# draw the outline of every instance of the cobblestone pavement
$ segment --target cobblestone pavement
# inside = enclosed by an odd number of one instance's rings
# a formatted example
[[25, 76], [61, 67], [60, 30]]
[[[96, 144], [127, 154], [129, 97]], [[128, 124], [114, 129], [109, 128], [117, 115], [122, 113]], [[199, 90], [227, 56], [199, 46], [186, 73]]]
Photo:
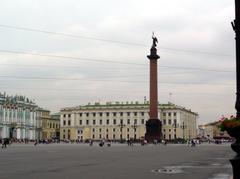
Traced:
[[6, 149], [0, 149], [0, 179], [51, 179], [55, 178], [60, 179], [75, 179], [73, 178], [84, 179], [154, 179], [229, 179], [232, 173], [232, 169], [228, 160], [235, 155], [231, 150], [229, 145], [203, 145], [192, 148], [186, 145], [173, 144], [165, 146], [161, 145], [151, 145], [143, 146], [137, 145], [130, 147], [124, 144], [114, 144], [110, 147], [100, 147], [96, 144], [89, 146], [86, 144], [42, 144], [35, 146], [32, 144], [13, 144]]

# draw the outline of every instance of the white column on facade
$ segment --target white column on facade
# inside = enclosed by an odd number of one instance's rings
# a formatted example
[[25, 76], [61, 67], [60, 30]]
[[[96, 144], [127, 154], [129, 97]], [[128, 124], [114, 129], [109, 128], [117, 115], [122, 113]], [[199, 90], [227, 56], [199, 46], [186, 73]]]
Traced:
[[17, 139], [21, 139], [21, 129], [19, 127], [16, 132], [17, 132]]
[[9, 134], [9, 127], [5, 125], [4, 124], [3, 129], [2, 135], [3, 133], [2, 138], [9, 138], [10, 137]]

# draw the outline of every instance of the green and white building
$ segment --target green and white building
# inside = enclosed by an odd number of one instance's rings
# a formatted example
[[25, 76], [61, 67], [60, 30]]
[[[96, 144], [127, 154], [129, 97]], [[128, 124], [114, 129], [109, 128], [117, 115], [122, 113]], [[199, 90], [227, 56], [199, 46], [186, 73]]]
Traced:
[[0, 138], [11, 138], [20, 140], [23, 139], [34, 140], [40, 138], [41, 126], [41, 122], [39, 117], [38, 116], [38, 108], [36, 104], [31, 100], [27, 98], [24, 96], [9, 96], [4, 93], [5, 94], [0, 94]]

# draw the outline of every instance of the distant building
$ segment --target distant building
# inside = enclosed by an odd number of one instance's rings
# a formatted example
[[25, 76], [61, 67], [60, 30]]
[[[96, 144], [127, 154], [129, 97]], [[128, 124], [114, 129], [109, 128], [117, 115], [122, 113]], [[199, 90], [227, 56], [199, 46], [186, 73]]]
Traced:
[[29, 99], [24, 96], [9, 96], [4, 93], [5, 94], [0, 94], [0, 138], [26, 139], [33, 140], [37, 139], [39, 136], [40, 121], [39, 121], [37, 113], [37, 106], [33, 101]]
[[199, 137], [202, 138], [213, 139], [226, 138], [230, 138], [230, 137], [226, 131], [224, 132], [220, 130], [218, 126], [220, 125], [220, 122], [211, 122], [213, 123], [204, 124], [206, 125], [201, 125], [198, 127], [201, 132], [200, 134], [199, 132]]
[[[60, 134], [60, 138], [74, 140], [78, 139], [82, 140], [91, 139], [97, 140], [104, 139], [116, 140], [132, 138], [139, 139], [144, 138], [145, 132], [145, 124], [149, 117], [149, 103], [140, 104], [139, 102], [131, 102], [123, 103], [117, 102], [113, 103], [109, 102], [105, 104], [98, 103], [61, 109], [60, 126], [61, 124]], [[159, 117], [163, 125], [163, 138], [169, 140], [180, 138], [188, 139], [197, 137], [197, 126], [196, 122], [198, 114], [182, 107], [170, 103], [168, 104], [159, 104]]]
[[42, 122], [42, 133], [41, 138], [44, 139], [54, 139], [59, 138], [60, 134], [60, 114], [57, 113], [57, 114], [50, 115], [50, 111], [49, 110], [41, 109], [42, 108], [38, 109], [40, 118]]

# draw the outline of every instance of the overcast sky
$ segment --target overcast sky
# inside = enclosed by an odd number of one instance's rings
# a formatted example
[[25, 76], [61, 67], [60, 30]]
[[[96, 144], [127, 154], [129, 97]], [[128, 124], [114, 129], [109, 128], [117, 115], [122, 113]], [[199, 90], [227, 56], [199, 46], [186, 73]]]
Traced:
[[[144, 101], [144, 96], [149, 97], [149, 61], [146, 57], [149, 53], [152, 42], [151, 36], [153, 30], [158, 38], [158, 53], [161, 57], [158, 62], [159, 92], [159, 103], [166, 103], [170, 101], [178, 105], [183, 106], [199, 113], [199, 124], [218, 120], [222, 114], [227, 115], [235, 114], [234, 106], [235, 102], [235, 46], [234, 33], [229, 23], [234, 19], [234, 1], [224, 0], [125, 0], [118, 1], [110, 0], [20, 0], [0, 0], [0, 91], [12, 95], [18, 94], [27, 96], [32, 99], [41, 107], [57, 112], [62, 108], [96, 102], [117, 101]], [[6, 51], [72, 57], [76, 58], [65, 58], [15, 53], [6, 53]], [[49, 33], [37, 32], [31, 29], [53, 32]], [[74, 36], [58, 35], [54, 33], [71, 34]]]

